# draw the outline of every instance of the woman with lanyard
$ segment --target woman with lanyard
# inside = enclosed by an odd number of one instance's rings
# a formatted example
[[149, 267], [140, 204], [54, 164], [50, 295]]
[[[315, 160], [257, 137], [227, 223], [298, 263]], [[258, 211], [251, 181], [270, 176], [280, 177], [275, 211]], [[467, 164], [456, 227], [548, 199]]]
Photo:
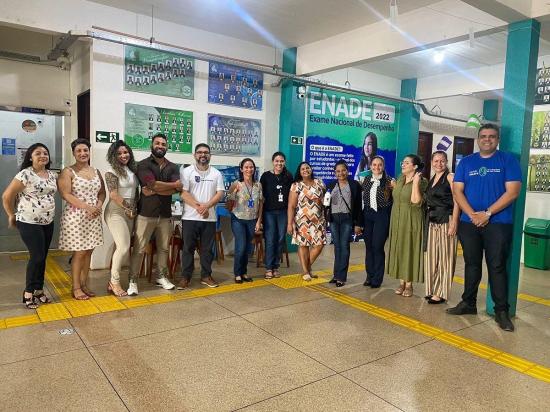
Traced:
[[240, 162], [239, 180], [235, 181], [229, 189], [228, 198], [232, 212], [231, 215], [231, 226], [235, 241], [234, 268], [235, 283], [252, 282], [252, 278], [247, 275], [248, 251], [248, 246], [253, 240], [255, 232], [259, 232], [261, 227], [263, 202], [262, 187], [260, 183], [255, 180], [256, 167], [254, 161], [249, 158], [245, 158]]
[[353, 231], [359, 235], [361, 231], [362, 221], [361, 187], [359, 183], [349, 177], [349, 170], [348, 166], [344, 160], [339, 160], [335, 165], [335, 169], [336, 181], [328, 185], [328, 190], [330, 193], [330, 205], [327, 214], [327, 219], [330, 223], [330, 229], [334, 245], [334, 254], [335, 258], [333, 272], [333, 277], [330, 283], [335, 283], [337, 288], [344, 286], [347, 280], [350, 252], [350, 239]]
[[293, 177], [287, 170], [285, 166], [286, 158], [282, 152], [277, 152], [272, 155], [273, 170], [264, 172], [261, 177], [260, 181], [265, 201], [264, 205], [263, 214], [265, 245], [265, 278], [269, 279], [280, 276], [279, 269], [281, 257], [287, 226], [287, 215], [288, 201], [290, 188], [293, 182]]
[[371, 176], [367, 176], [362, 180], [364, 231], [363, 229], [366, 252], [365, 262], [367, 277], [363, 285], [373, 288], [379, 288], [383, 282], [385, 263], [385, 253], [384, 248], [389, 232], [390, 217], [392, 205], [392, 188], [395, 182], [391, 177], [386, 174], [384, 157], [379, 156], [375, 156], [372, 160], [370, 167]]

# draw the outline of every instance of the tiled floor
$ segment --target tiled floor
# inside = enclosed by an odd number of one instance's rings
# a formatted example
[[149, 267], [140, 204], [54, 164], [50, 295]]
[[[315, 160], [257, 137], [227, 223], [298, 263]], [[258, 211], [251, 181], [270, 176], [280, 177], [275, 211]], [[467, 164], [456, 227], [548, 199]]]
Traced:
[[[514, 333], [502, 332], [485, 312], [485, 290], [479, 290], [479, 315], [454, 317], [445, 314], [446, 305], [429, 305], [424, 301], [423, 285], [415, 285], [415, 294], [411, 299], [394, 295], [395, 280], [386, 278], [382, 289], [375, 290], [363, 287], [364, 270], [350, 272], [347, 286], [338, 289], [340, 299], [336, 299], [318, 290], [336, 290], [333, 285], [321, 284], [321, 289], [302, 287], [286, 289], [270, 285], [104, 313], [0, 330], [0, 411], [39, 409], [45, 410], [218, 411], [240, 410], [255, 411], [408, 411], [453, 410], [546, 411], [550, 402], [550, 383], [419, 332], [363, 310], [346, 302], [365, 302], [452, 334], [546, 367], [550, 367], [550, 305], [519, 299]], [[32, 314], [20, 302], [26, 262], [0, 254], [0, 320]], [[520, 292], [546, 299], [550, 298], [550, 271], [522, 269]], [[228, 257], [221, 265], [215, 264], [214, 277], [225, 285], [232, 285], [232, 259]], [[92, 271], [92, 288], [106, 295], [107, 270]], [[175, 294], [156, 288], [140, 278], [140, 298]], [[332, 247], [327, 247], [314, 267], [329, 270], [333, 262]], [[363, 244], [355, 244], [352, 251], [351, 265], [363, 264]], [[455, 282], [450, 306], [460, 299], [462, 285]], [[283, 268], [283, 274], [300, 273], [294, 254], [290, 269]], [[251, 263], [249, 267], [252, 275], [261, 279], [263, 271]], [[56, 257], [56, 261], [68, 272], [67, 257]], [[198, 280], [193, 278], [192, 290], [203, 290]], [[462, 276], [463, 263], [460, 258], [456, 275]], [[57, 300], [52, 287], [47, 291]]]

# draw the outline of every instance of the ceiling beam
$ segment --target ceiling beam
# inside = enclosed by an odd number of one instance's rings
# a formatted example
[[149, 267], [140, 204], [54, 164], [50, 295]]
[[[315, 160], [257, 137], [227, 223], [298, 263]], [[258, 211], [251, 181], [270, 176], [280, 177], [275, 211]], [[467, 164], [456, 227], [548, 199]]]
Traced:
[[508, 0], [462, 0], [462, 1], [499, 19], [510, 23], [530, 18], [531, 14], [531, 1], [525, 1], [521, 2]]

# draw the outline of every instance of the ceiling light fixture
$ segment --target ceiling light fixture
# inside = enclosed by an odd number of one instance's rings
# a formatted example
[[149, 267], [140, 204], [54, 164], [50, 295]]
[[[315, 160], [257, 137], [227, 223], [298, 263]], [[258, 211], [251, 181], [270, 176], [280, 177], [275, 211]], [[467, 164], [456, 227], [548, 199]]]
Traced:
[[445, 57], [445, 55], [444, 51], [436, 51], [433, 56], [433, 59], [436, 64], [441, 64], [443, 61]]

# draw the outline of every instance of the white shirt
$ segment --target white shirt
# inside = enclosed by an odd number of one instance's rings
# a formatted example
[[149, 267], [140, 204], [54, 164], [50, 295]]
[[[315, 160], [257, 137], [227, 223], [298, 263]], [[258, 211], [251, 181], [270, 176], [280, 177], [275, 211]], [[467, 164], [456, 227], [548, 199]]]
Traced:
[[126, 166], [124, 168], [126, 169], [127, 177], [119, 176], [112, 167], [108, 167], [105, 172], [110, 173], [118, 177], [118, 193], [122, 198], [127, 199], [134, 200], [136, 190], [138, 183], [136, 175]]
[[[194, 164], [185, 168], [181, 167], [180, 172], [180, 180], [184, 190], [188, 191], [199, 203], [206, 203], [215, 195], [217, 191], [224, 191], [225, 188], [222, 174], [216, 169], [210, 166], [206, 171], [199, 171]], [[184, 204], [184, 208], [182, 220], [213, 221], [214, 222], [217, 220], [215, 206], [209, 208], [209, 215], [206, 219], [201, 216], [192, 205]]]

